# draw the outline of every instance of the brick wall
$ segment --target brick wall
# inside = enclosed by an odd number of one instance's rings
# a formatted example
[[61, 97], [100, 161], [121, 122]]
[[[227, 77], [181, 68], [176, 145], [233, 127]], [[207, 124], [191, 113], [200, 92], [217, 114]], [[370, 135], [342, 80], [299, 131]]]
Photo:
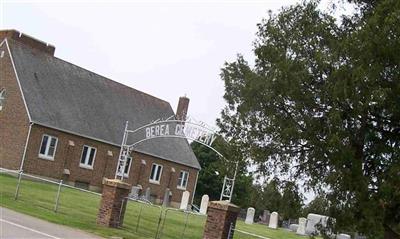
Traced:
[[[38, 125], [34, 125], [31, 131], [31, 135], [26, 155], [27, 155], [24, 166], [24, 171], [57, 179], [64, 179], [73, 182], [78, 181], [88, 183], [93, 186], [101, 187], [103, 177], [110, 177], [114, 175], [115, 165], [111, 164], [114, 158], [115, 160], [119, 152], [117, 147], [82, 137], [62, 132], [61, 131], [45, 127]], [[54, 160], [43, 159], [39, 157], [39, 151], [42, 139], [44, 133], [58, 138], [57, 146], [54, 157]], [[85, 145], [97, 148], [93, 169], [87, 169], [79, 166], [83, 147]], [[64, 169], [69, 169], [70, 175], [63, 175]], [[114, 157], [108, 156], [107, 153], [109, 150], [113, 152]], [[74, 146], [70, 145], [70, 142], [74, 144]]]
[[[115, 171], [119, 154], [119, 147], [104, 143], [94, 140], [38, 125], [32, 127], [26, 159], [24, 165], [24, 171], [34, 174], [41, 175], [52, 178], [66, 180], [72, 183], [76, 181], [83, 182], [90, 184], [93, 189], [101, 190], [103, 177], [114, 178]], [[144, 192], [147, 187], [151, 187], [151, 194], [155, 196], [158, 203], [163, 199], [166, 188], [169, 187], [172, 193], [171, 201], [173, 206], [178, 206], [184, 190], [178, 189], [177, 186], [180, 170], [189, 171], [189, 176], [187, 188], [192, 198], [196, 182], [197, 170], [189, 167], [141, 153], [134, 152], [133, 159], [128, 178], [124, 180], [129, 184], [136, 185], [140, 184]], [[45, 134], [59, 138], [55, 153], [54, 160], [43, 159], [39, 157], [39, 150], [43, 135]], [[93, 170], [79, 167], [82, 151], [84, 145], [88, 145], [97, 149], [93, 167]], [[163, 167], [160, 184], [154, 184], [149, 182], [151, 167], [153, 163], [161, 164]], [[64, 169], [69, 169], [70, 175], [63, 175]], [[113, 156], [108, 156], [108, 151], [111, 151]], [[172, 167], [175, 168], [175, 173], [172, 173]], [[145, 165], [141, 164], [143, 159], [146, 163]], [[69, 145], [72, 140], [74, 146]]]
[[[0, 58], [0, 89], [6, 89], [6, 95], [5, 104], [0, 112], [0, 167], [11, 169], [19, 169], [23, 153], [29, 126], [29, 120], [17, 80], [14, 71], [8, 50], [5, 41], [0, 48], [0, 56], [3, 51], [3, 58]], [[0, 36], [0, 42], [3, 40]]]
[[[183, 190], [177, 188], [179, 174], [181, 170], [189, 172], [188, 184], [186, 189], [190, 192], [190, 201], [193, 195], [193, 191], [195, 187], [197, 172], [195, 169], [164, 160], [149, 156], [144, 154], [138, 153], [134, 153], [134, 160], [131, 168], [130, 179], [127, 181], [133, 185], [141, 185], [144, 191], [147, 187], [151, 187], [151, 193], [157, 195], [157, 201], [163, 200], [165, 190], [168, 186], [172, 193], [171, 201], [176, 202], [180, 202], [182, 196]], [[149, 182], [149, 177], [151, 172], [151, 168], [153, 163], [155, 163], [163, 165], [162, 176], [161, 174], [160, 184], [154, 184]], [[144, 166], [140, 164], [142, 159], [146, 161], [146, 165]], [[176, 172], [172, 172], [172, 168], [174, 168]]]
[[32, 48], [36, 49], [51, 55], [54, 55], [55, 49], [55, 47], [49, 44], [25, 34], [15, 30], [1, 30], [0, 33], [0, 41], [1, 41], [5, 38], [12, 39], [20, 42], [31, 47]]

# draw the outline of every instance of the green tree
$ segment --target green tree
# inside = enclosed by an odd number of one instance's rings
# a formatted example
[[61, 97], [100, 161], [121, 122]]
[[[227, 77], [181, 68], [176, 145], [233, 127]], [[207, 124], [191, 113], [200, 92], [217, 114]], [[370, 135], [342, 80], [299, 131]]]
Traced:
[[251, 192], [253, 181], [252, 175], [247, 170], [247, 164], [243, 159], [241, 152], [233, 143], [229, 143], [225, 141], [220, 136], [214, 141], [213, 148], [223, 155], [223, 158], [210, 148], [195, 142], [191, 144], [193, 151], [198, 159], [202, 169], [199, 173], [194, 202], [198, 204], [201, 202], [201, 197], [205, 194], [209, 195], [210, 200], [219, 200], [223, 184], [224, 177], [225, 175], [231, 178], [234, 176], [235, 166], [236, 166], [235, 162], [239, 162], [232, 199], [232, 202], [244, 208], [251, 206], [248, 196]]
[[251, 67], [240, 55], [235, 62], [225, 64], [221, 76], [225, 83], [225, 99], [228, 103], [217, 122], [225, 136], [236, 140], [265, 174], [284, 174], [297, 179], [306, 176], [307, 186], [320, 190], [327, 190], [331, 216], [336, 218], [336, 230], [357, 231], [374, 238], [400, 238], [392, 231], [400, 222], [400, 56], [400, 0], [353, 0], [359, 8], [353, 15], [338, 21], [328, 13], [321, 12], [316, 2], [306, 2], [283, 9], [276, 15], [272, 14], [258, 25], [259, 29], [254, 46], [255, 66]]
[[281, 203], [280, 204], [279, 212], [282, 216], [284, 220], [292, 219], [296, 219], [300, 217], [302, 212], [303, 201], [303, 197], [299, 190], [298, 186], [293, 182], [288, 181], [284, 183]]
[[323, 215], [329, 215], [329, 203], [325, 195], [320, 195], [316, 197], [309, 203], [309, 204], [304, 207], [303, 212], [302, 214], [305, 216], [311, 213]]
[[199, 172], [194, 201], [197, 205], [200, 205], [202, 195], [207, 194], [211, 200], [219, 200], [223, 179], [223, 175], [217, 173], [220, 167], [219, 157], [216, 153], [205, 146], [195, 142], [192, 142], [191, 146], [199, 162], [202, 169]]
[[261, 199], [263, 203], [263, 209], [266, 209], [272, 212], [274, 211], [279, 212], [280, 207], [282, 199], [282, 196], [279, 190], [280, 184], [279, 180], [277, 178], [273, 178], [269, 183], [265, 183], [263, 189], [262, 193], [262, 197]]
[[253, 183], [253, 185], [251, 186], [249, 195], [247, 195], [247, 201], [249, 202], [249, 206], [255, 208], [256, 212], [255, 213], [255, 220], [257, 220], [258, 216], [263, 214], [263, 210], [265, 210], [267, 209], [264, 204], [263, 199], [263, 189], [262, 185], [257, 183]]

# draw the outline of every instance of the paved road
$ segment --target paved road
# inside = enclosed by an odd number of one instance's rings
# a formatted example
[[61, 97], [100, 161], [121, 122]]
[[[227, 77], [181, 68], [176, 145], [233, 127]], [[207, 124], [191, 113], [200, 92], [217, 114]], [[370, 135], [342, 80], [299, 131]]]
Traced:
[[100, 239], [100, 237], [92, 235], [82, 231], [55, 224], [45, 221], [29, 216], [19, 213], [13, 211], [5, 208], [0, 207], [0, 239], [16, 239], [20, 238], [35, 239], [59, 239], [63, 238], [80, 239]]

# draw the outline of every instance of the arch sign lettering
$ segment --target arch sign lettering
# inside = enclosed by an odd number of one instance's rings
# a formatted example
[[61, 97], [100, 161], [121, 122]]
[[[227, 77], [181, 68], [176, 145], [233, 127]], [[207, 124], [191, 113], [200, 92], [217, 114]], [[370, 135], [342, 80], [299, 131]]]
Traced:
[[[200, 143], [209, 147], [210, 148], [216, 137], [216, 134], [212, 131], [204, 126], [190, 122], [186, 122], [182, 123], [182, 121], [176, 120], [167, 120], [169, 121], [164, 121], [153, 123], [154, 125], [149, 126], [145, 128], [145, 138], [146, 140], [159, 137], [169, 137], [169, 136], [186, 138]], [[170, 127], [170, 123], [176, 123], [175, 125], [171, 125], [172, 130]]]
[[[215, 152], [221, 157], [226, 160], [222, 154], [212, 147], [212, 145], [218, 135], [216, 131], [202, 122], [197, 121], [189, 117], [186, 121], [174, 119], [176, 118], [172, 115], [171, 118], [158, 120], [155, 121], [132, 130], [128, 129], [128, 122], [126, 122], [118, 163], [116, 169], [115, 178], [118, 179], [123, 180], [124, 171], [127, 161], [135, 147], [136, 146], [146, 141], [158, 138], [182, 138], [197, 142], [209, 148]], [[223, 200], [231, 201], [236, 176], [237, 166], [236, 162], [236, 168], [232, 178], [225, 176], [220, 199]]]

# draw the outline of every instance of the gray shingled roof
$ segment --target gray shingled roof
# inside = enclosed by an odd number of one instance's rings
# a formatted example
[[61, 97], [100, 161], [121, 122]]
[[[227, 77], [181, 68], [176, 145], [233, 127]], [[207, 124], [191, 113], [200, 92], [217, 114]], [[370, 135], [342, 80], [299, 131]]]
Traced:
[[[174, 114], [169, 103], [160, 99], [116, 82], [55, 57], [30, 48], [12, 40], [8, 40], [21, 85], [32, 121], [43, 125], [97, 139], [117, 145], [121, 144], [125, 121], [129, 121], [129, 128], [134, 129], [160, 118], [166, 118]], [[164, 159], [199, 169], [200, 166], [186, 139], [172, 138], [159, 138], [146, 141], [137, 146], [135, 150]]]

